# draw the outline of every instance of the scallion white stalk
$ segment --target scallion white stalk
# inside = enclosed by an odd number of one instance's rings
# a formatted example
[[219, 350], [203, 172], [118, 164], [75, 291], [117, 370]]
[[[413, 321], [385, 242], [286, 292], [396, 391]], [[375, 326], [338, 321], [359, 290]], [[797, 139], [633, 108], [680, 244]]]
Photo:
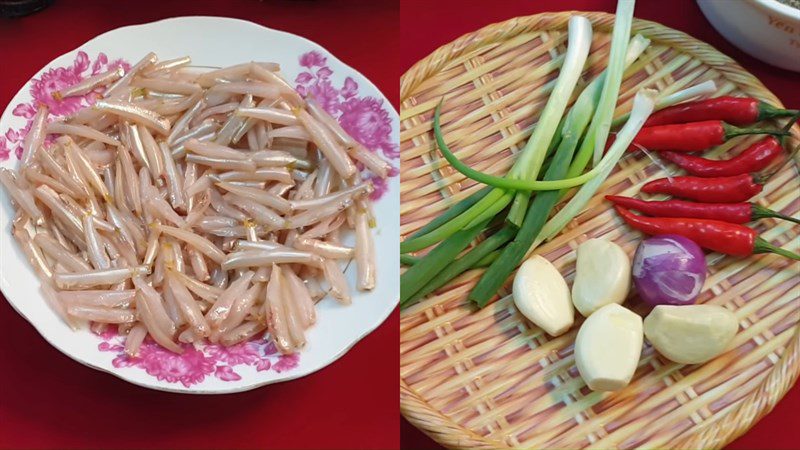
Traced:
[[569, 24], [568, 47], [560, 73], [555, 86], [545, 107], [540, 116], [533, 133], [510, 172], [510, 177], [524, 179], [536, 179], [545, 157], [546, 151], [551, 142], [581, 74], [590, 50], [592, 39], [592, 30], [590, 21], [582, 16], [571, 16]]
[[[661, 96], [657, 99], [655, 109], [656, 111], [700, 96], [710, 94], [717, 91], [717, 86], [713, 80], [708, 80], [701, 83], [668, 95]], [[631, 113], [626, 113], [613, 121], [613, 126], [616, 127], [627, 121]]]
[[658, 99], [656, 103], [656, 110], [679, 103], [698, 96], [712, 93], [717, 90], [715, 82], [712, 80], [707, 80], [707, 81], [663, 97]]
[[[535, 180], [538, 176], [549, 146], [559, 128], [560, 123], [578, 80], [581, 74], [591, 46], [592, 36], [591, 23], [584, 16], [571, 16], [569, 24], [568, 48], [556, 84], [533, 132], [516, 162], [508, 174], [509, 178]], [[527, 192], [519, 192], [515, 195], [513, 204], [507, 218], [512, 223], [519, 227], [524, 217], [529, 195]]]
[[[533, 180], [537, 178], [549, 147], [556, 133], [559, 129], [559, 125], [582, 71], [590, 49], [592, 40], [592, 30], [590, 21], [582, 16], [571, 16], [569, 24], [568, 48], [556, 84], [533, 132], [516, 162], [509, 173], [509, 178]], [[530, 193], [524, 192], [518, 192], [515, 196], [513, 205], [508, 215], [508, 220], [517, 226], [521, 226]], [[567, 127], [565, 120], [562, 130]]]

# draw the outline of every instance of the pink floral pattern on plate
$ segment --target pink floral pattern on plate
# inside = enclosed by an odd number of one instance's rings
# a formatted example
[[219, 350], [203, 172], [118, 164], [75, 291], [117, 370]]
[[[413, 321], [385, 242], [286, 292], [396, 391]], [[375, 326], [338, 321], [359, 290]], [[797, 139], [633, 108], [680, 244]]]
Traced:
[[251, 366], [260, 372], [272, 370], [279, 373], [294, 369], [299, 363], [299, 355], [281, 355], [272, 341], [267, 338], [262, 338], [228, 347], [214, 344], [209, 344], [199, 347], [182, 343], [183, 353], [179, 355], [163, 348], [148, 337], [142, 344], [138, 355], [134, 357], [127, 355], [124, 351], [125, 336], [119, 335], [110, 326], [108, 330], [99, 334], [102, 340], [98, 347], [101, 352], [112, 352], [116, 355], [111, 364], [116, 368], [134, 367], [142, 369], [160, 381], [183, 384], [187, 388], [199, 383], [212, 376], [226, 382], [242, 380], [242, 376], [236, 370], [246, 366]]
[[[382, 100], [369, 96], [358, 97], [359, 86], [352, 77], [346, 77], [341, 87], [335, 87], [330, 79], [334, 72], [327, 66], [327, 58], [318, 51], [310, 51], [300, 56], [299, 63], [304, 69], [296, 78], [296, 89], [301, 95], [313, 97], [330, 114], [338, 120], [343, 129], [370, 151], [382, 153], [383, 157], [392, 161], [399, 159], [398, 145], [392, 140], [392, 121], [388, 111], [384, 108]], [[371, 197], [376, 200], [382, 197], [388, 189], [387, 181], [369, 173], [363, 175], [372, 181], [375, 188]], [[389, 176], [397, 176], [398, 170], [394, 167]]]
[[7, 160], [12, 152], [20, 159], [23, 141], [28, 132], [39, 105], [45, 104], [49, 109], [51, 121], [63, 116], [71, 115], [80, 109], [91, 105], [103, 94], [104, 88], [99, 88], [82, 96], [76, 96], [58, 100], [51, 95], [55, 92], [78, 83], [86, 78], [121, 66], [126, 70], [130, 69], [130, 64], [122, 59], [117, 59], [110, 62], [106, 54], [99, 53], [93, 63], [85, 52], [79, 51], [72, 66], [52, 68], [45, 72], [39, 77], [32, 80], [29, 92], [32, 98], [31, 103], [20, 103], [14, 107], [12, 114], [26, 119], [26, 124], [23, 128], [17, 129], [9, 128], [0, 138], [0, 162]]
[[[139, 368], [161, 381], [181, 384], [187, 388], [202, 382], [212, 376], [225, 382], [238, 381], [243, 377], [236, 371], [246, 366], [254, 367], [257, 372], [274, 371], [280, 373], [296, 368], [299, 363], [299, 355], [281, 355], [268, 337], [263, 337], [229, 347], [212, 344], [197, 346], [182, 343], [183, 353], [179, 355], [165, 349], [148, 337], [142, 344], [138, 355], [131, 357], [124, 352], [125, 338], [110, 327], [99, 335], [102, 340], [97, 350], [116, 354], [111, 364], [116, 368]], [[370, 151], [381, 153], [384, 158], [394, 161], [399, 159], [398, 145], [392, 141], [392, 120], [381, 99], [368, 96], [358, 97], [359, 86], [353, 78], [347, 77], [338, 89], [331, 81], [332, 70], [327, 66], [327, 58], [318, 51], [311, 51], [300, 55], [299, 62], [304, 69], [296, 78], [296, 89], [301, 95], [314, 97], [340, 123], [343, 128]], [[10, 129], [0, 137], [0, 162], [8, 159], [12, 151], [20, 159], [23, 141], [29, 130], [39, 104], [46, 104], [50, 110], [50, 120], [69, 115], [94, 103], [103, 94], [103, 87], [82, 96], [57, 100], [51, 95], [56, 91], [75, 84], [90, 76], [121, 66], [128, 70], [131, 64], [121, 59], [110, 62], [104, 53], [99, 53], [93, 64], [85, 52], [79, 51], [72, 66], [51, 69], [32, 81], [30, 91], [32, 102], [17, 104], [11, 114], [26, 119], [26, 125], [20, 129]], [[363, 176], [372, 180], [375, 187], [372, 197], [377, 200], [388, 191], [387, 181], [362, 169]], [[398, 170], [394, 167], [390, 176], [397, 176]]]

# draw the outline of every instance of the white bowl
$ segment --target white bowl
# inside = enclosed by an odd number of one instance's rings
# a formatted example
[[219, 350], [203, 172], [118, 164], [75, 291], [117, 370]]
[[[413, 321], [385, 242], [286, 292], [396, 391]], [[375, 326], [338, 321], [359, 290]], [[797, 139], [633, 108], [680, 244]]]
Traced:
[[800, 73], [800, 10], [781, 3], [776, 0], [698, 0], [698, 4], [703, 13], [716, 30], [737, 47], [754, 57], [775, 66]]
[[[318, 323], [307, 333], [308, 345], [298, 356], [284, 357], [276, 353], [273, 345], [263, 339], [228, 348], [210, 345], [176, 355], [153, 343], [144, 344], [139, 358], [128, 359], [121, 350], [122, 337], [114, 335], [97, 335], [87, 330], [71, 331], [47, 305], [39, 290], [39, 280], [9, 231], [13, 212], [5, 191], [0, 188], [0, 289], [10, 304], [53, 346], [77, 361], [142, 386], [166, 391], [208, 394], [243, 391], [267, 384], [296, 378], [316, 371], [333, 362], [385, 320], [399, 302], [399, 177], [392, 177], [385, 183], [376, 183], [376, 191], [383, 193], [373, 206], [379, 225], [374, 229], [376, 252], [379, 256], [376, 289], [368, 293], [354, 291], [352, 305], [343, 306], [327, 297], [318, 304]], [[370, 150], [382, 153], [398, 166], [399, 116], [390, 103], [369, 80], [315, 43], [295, 35], [270, 29], [243, 20], [213, 17], [184, 17], [112, 30], [51, 61], [20, 89], [0, 118], [0, 166], [12, 168], [17, 166], [16, 150], [21, 143], [35, 101], [53, 102], [50, 92], [60, 83], [72, 82], [105, 69], [118, 58], [133, 63], [152, 50], [163, 60], [188, 55], [197, 66], [224, 66], [250, 61], [273, 61], [280, 64], [285, 78], [296, 85], [302, 94], [307, 90], [341, 108], [340, 122]], [[70, 105], [50, 105], [53, 116], [69, 114]], [[346, 271], [351, 287], [355, 285], [354, 265]]]

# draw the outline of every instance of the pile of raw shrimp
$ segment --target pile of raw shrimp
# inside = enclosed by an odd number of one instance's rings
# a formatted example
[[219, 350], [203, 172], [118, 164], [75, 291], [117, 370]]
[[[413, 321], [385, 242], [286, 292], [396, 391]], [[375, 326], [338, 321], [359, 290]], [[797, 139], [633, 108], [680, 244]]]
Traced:
[[[316, 321], [315, 302], [328, 294], [343, 304], [351, 302], [350, 289], [341, 267], [355, 259], [358, 290], [374, 289], [375, 271], [370, 182], [363, 180], [356, 163], [384, 178], [391, 166], [359, 144], [311, 98], [304, 99], [280, 77], [278, 64], [252, 62], [210, 71], [192, 68], [188, 57], [160, 62], [152, 52], [126, 72], [120, 68], [95, 76], [53, 94], [56, 99], [102, 92], [93, 106], [61, 121], [49, 121], [46, 107], [38, 110], [24, 144], [19, 171], [0, 169], [0, 178], [16, 209], [12, 232], [42, 280], [42, 293], [51, 306], [72, 327], [90, 326], [95, 332], [114, 326], [126, 337], [125, 351], [134, 356], [148, 335], [163, 347], [180, 354], [182, 343], [211, 342], [229, 346], [268, 333], [281, 351], [289, 354], [305, 346], [305, 330]], [[344, 245], [348, 231], [355, 231], [355, 246]]]

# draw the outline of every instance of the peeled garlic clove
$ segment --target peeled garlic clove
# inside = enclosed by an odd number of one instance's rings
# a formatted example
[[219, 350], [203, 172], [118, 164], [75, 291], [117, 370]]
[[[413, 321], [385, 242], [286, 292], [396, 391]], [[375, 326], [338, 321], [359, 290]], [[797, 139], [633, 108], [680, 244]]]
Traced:
[[580, 245], [577, 250], [576, 274], [572, 290], [572, 300], [575, 307], [583, 316], [587, 317], [601, 307], [613, 303], [619, 304], [623, 303], [628, 294], [631, 282], [631, 264], [627, 254], [620, 246], [610, 241], [598, 239], [589, 239]]
[[628, 385], [638, 365], [643, 342], [642, 320], [640, 316], [617, 304], [613, 303], [602, 307], [589, 316], [584, 322], [578, 332], [574, 348], [575, 360], [579, 372], [589, 388], [595, 391], [615, 391]]
[[674, 362], [685, 364], [696, 364], [708, 361], [724, 352], [738, 331], [738, 321], [732, 312], [720, 305], [657, 305], [644, 321], [644, 331], [647, 338], [658, 352]]
[[513, 284], [513, 296], [515, 304], [523, 315], [550, 335], [557, 336], [567, 331], [572, 325], [574, 321], [574, 311], [571, 301], [568, 287], [564, 279], [557, 269], [546, 259], [537, 254], [523, 263], [515, 276]]

